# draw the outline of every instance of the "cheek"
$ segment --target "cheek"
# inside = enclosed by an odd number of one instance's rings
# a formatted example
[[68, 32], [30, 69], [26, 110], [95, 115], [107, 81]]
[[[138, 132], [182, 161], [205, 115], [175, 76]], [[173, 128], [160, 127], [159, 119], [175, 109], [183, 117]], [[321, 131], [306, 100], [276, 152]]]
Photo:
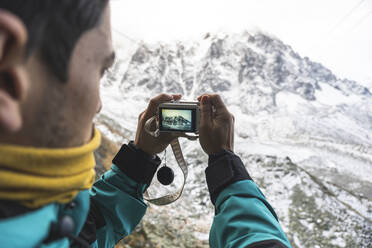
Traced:
[[80, 75], [80, 80], [76, 81], [77, 86], [74, 91], [75, 91], [74, 97], [75, 107], [76, 118], [80, 119], [86, 125], [90, 125], [97, 111], [97, 109], [100, 103], [100, 95], [99, 88], [100, 90], [99, 84], [100, 80], [99, 76], [92, 73], [88, 73], [85, 75]]

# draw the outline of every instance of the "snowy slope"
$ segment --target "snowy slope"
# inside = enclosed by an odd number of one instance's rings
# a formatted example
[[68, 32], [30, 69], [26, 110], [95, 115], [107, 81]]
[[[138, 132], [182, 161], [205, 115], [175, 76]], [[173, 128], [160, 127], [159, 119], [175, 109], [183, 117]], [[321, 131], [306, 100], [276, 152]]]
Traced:
[[[231, 111], [236, 116], [236, 150], [245, 160], [248, 169], [276, 208], [292, 242], [299, 247], [367, 247], [372, 244], [372, 94], [368, 89], [351, 80], [341, 79], [320, 64], [300, 56], [280, 40], [262, 33], [230, 34], [207, 35], [205, 39], [196, 43], [156, 44], [142, 44], [119, 47], [118, 61], [104, 80], [101, 93], [104, 107], [100, 118], [107, 119], [109, 124], [120, 130], [120, 135], [113, 133], [107, 125], [99, 126], [107, 136], [118, 142], [133, 138], [138, 115], [146, 106], [149, 99], [159, 93], [182, 93], [185, 99], [192, 100], [205, 92], [216, 92], [222, 95]], [[171, 214], [184, 216], [189, 219], [199, 219], [204, 225], [204, 231], [194, 230], [196, 236], [205, 238], [213, 215], [206, 189], [203, 174], [206, 160], [197, 144], [183, 140], [182, 144], [192, 168], [184, 197], [175, 205], [177, 210], [168, 209]], [[165, 189], [155, 183], [151, 190], [152, 195], [159, 195], [173, 188]], [[315, 239], [310, 242], [306, 236], [310, 231]], [[174, 186], [180, 183], [179, 175]]]

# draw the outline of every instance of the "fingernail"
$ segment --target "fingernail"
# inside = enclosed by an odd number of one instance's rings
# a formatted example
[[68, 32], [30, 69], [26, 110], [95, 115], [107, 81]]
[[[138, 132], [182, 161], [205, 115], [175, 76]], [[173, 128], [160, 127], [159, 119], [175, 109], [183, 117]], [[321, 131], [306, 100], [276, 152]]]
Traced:
[[202, 104], [207, 104], [208, 102], [208, 98], [209, 97], [205, 96], [203, 97], [202, 98]]

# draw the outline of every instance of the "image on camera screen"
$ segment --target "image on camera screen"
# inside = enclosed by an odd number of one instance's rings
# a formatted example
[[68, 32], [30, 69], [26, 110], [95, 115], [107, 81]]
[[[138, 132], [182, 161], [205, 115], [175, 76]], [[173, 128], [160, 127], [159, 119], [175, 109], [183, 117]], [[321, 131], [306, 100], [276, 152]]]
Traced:
[[162, 114], [162, 125], [163, 129], [174, 131], [191, 132], [192, 130], [192, 110], [176, 109], [163, 109], [161, 110]]

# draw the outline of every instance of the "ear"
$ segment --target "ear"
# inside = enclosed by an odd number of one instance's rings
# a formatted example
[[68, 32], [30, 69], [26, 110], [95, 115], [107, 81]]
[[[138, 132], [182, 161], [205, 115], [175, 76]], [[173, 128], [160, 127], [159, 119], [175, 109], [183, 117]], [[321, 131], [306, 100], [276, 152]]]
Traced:
[[27, 31], [22, 21], [14, 15], [4, 10], [0, 10], [0, 132], [15, 132], [21, 129], [22, 125], [22, 118], [20, 105], [26, 94], [28, 83], [24, 67], [24, 53], [27, 41]]

